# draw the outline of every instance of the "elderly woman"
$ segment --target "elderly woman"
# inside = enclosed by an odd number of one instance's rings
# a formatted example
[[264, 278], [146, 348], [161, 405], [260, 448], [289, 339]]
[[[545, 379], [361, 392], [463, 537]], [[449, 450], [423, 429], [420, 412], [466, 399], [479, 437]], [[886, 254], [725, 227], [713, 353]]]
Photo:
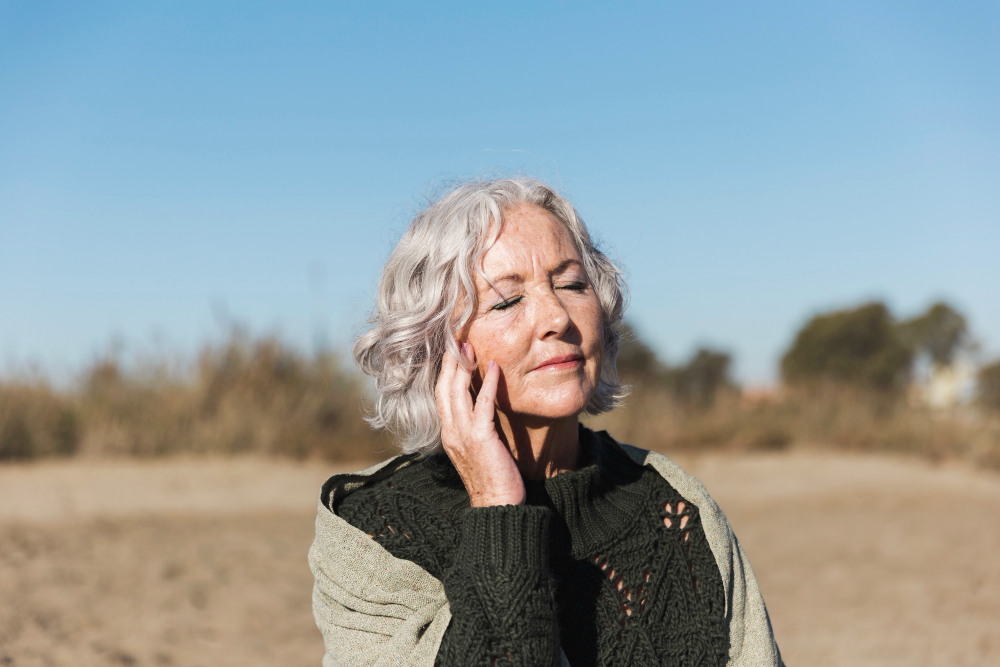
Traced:
[[385, 265], [371, 329], [357, 340], [353, 353], [361, 369], [375, 378], [377, 398], [370, 422], [399, 434], [403, 454], [359, 473], [333, 476], [323, 487], [310, 562], [315, 576], [314, 613], [327, 645], [324, 665], [774, 665], [781, 663], [764, 604], [748, 561], [722, 513], [700, 483], [661, 455], [626, 445], [580, 426], [579, 415], [614, 409], [625, 393], [616, 376], [615, 361], [626, 294], [621, 271], [594, 244], [573, 206], [549, 187], [528, 179], [471, 182], [454, 189], [416, 216]]

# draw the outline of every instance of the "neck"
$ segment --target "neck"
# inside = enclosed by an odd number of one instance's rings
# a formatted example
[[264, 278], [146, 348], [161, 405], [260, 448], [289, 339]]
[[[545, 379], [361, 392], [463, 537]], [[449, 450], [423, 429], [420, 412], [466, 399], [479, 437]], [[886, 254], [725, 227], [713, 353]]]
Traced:
[[498, 434], [511, 453], [523, 477], [527, 479], [539, 480], [551, 477], [561, 472], [576, 469], [579, 449], [579, 434], [578, 417], [574, 415], [565, 419], [553, 420], [524, 419], [516, 415], [512, 416], [496, 411], [496, 423]]

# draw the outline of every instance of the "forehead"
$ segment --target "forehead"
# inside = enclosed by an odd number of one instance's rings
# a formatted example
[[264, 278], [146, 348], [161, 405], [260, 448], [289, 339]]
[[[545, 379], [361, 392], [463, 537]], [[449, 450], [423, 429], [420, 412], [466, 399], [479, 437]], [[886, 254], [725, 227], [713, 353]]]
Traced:
[[532, 204], [520, 204], [503, 212], [503, 228], [496, 242], [486, 253], [483, 259], [483, 270], [493, 280], [517, 276], [526, 281], [551, 272], [568, 260], [582, 261], [567, 227], [547, 210]]

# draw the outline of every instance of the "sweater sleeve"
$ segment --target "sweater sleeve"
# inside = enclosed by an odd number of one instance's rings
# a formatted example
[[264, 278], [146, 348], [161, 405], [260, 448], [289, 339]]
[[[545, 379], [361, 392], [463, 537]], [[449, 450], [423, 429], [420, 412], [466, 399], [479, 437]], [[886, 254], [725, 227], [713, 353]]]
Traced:
[[562, 664], [555, 604], [555, 587], [549, 567], [549, 530], [552, 510], [544, 507], [516, 505], [464, 509], [460, 541], [452, 567], [444, 574], [443, 581], [452, 617], [441, 643], [434, 665], [442, 667], [474, 665], [510, 665], [520, 667], [550, 667]]

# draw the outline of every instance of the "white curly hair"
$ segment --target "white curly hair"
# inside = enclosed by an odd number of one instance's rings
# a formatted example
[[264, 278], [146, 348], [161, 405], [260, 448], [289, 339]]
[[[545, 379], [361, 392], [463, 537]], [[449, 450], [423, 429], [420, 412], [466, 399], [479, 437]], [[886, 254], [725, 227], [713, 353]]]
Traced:
[[449, 350], [461, 359], [454, 336], [470, 322], [478, 307], [473, 273], [483, 275], [481, 259], [502, 232], [504, 212], [518, 204], [532, 204], [547, 210], [566, 226], [582, 258], [585, 269], [600, 302], [604, 326], [604, 352], [599, 385], [585, 407], [589, 414], [599, 414], [619, 405], [627, 390], [619, 383], [615, 365], [620, 340], [619, 329], [629, 295], [621, 269], [594, 245], [586, 226], [571, 203], [540, 181], [523, 178], [507, 178], [459, 183], [417, 214], [389, 257], [379, 283], [377, 303], [369, 319], [370, 329], [356, 340], [352, 353], [359, 368], [375, 379], [376, 402], [366, 418], [373, 427], [388, 429], [399, 439], [402, 451], [430, 453], [440, 450], [440, 428], [434, 391], [444, 352]]

